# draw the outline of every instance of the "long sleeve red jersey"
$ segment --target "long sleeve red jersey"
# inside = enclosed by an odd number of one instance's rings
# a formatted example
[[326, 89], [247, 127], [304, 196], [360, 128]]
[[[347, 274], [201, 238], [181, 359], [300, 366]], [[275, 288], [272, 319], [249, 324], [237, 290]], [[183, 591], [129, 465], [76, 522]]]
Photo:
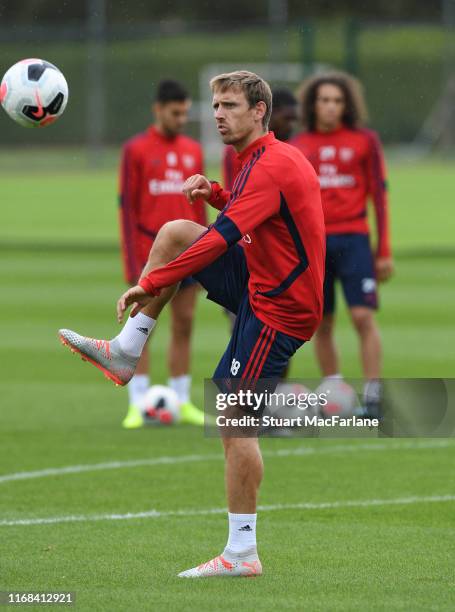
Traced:
[[325, 232], [319, 185], [316, 175], [310, 163], [294, 147], [276, 140], [272, 132], [256, 140], [239, 155], [242, 168], [236, 179], [231, 194], [215, 183], [212, 187], [211, 204], [218, 208], [224, 207], [214, 224], [192, 245], [172, 262], [152, 272], [139, 283], [148, 293], [157, 294], [161, 288], [172, 285], [188, 275], [194, 274], [207, 266], [229, 248], [241, 240], [245, 252], [249, 276], [248, 288], [250, 304], [256, 316], [274, 329], [304, 340], [310, 339], [322, 317], [325, 249]]
[[205, 205], [202, 200], [190, 205], [182, 192], [183, 183], [190, 176], [197, 173], [203, 173], [203, 158], [201, 145], [183, 134], [169, 139], [163, 135], [154, 127], [150, 127], [147, 131], [132, 138], [123, 147], [120, 171], [120, 222], [125, 276], [128, 283], [135, 283], [139, 277], [157, 233], [164, 223], [177, 219], [190, 219], [203, 225], [207, 224]]
[[374, 204], [378, 237], [377, 244], [377, 254], [384, 257], [391, 256], [389, 232], [388, 209], [384, 160], [380, 141], [375, 132], [365, 129], [350, 129], [342, 127], [331, 132], [302, 132], [291, 141], [309, 160], [319, 176], [324, 214], [327, 234], [360, 233], [369, 233], [367, 214], [367, 201], [370, 196]]

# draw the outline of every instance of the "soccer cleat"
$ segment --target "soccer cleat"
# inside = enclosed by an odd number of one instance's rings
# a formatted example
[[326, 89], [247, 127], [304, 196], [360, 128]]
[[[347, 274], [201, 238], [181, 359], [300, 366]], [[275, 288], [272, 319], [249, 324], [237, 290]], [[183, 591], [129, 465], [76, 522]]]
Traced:
[[227, 549], [220, 555], [207, 562], [178, 574], [178, 577], [185, 578], [233, 577], [254, 577], [262, 574], [262, 566], [257, 554], [256, 547], [254, 547], [244, 553], [239, 554], [231, 552]]
[[134, 404], [130, 404], [128, 408], [127, 414], [122, 422], [122, 427], [126, 429], [134, 429], [142, 427], [144, 424], [144, 420], [141, 413], [140, 409]]
[[60, 329], [59, 336], [62, 343], [70, 348], [72, 352], [81, 354], [82, 359], [89, 362], [103, 372], [107, 378], [111, 380], [118, 385], [122, 386], [127, 384], [134, 374], [139, 358], [132, 357], [126, 354], [121, 350], [117, 339], [110, 340], [100, 340], [82, 336], [68, 329]]
[[188, 401], [189, 402], [183, 402], [180, 406], [180, 423], [202, 426], [204, 425], [204, 415], [203, 411], [199, 410], [194, 404]]

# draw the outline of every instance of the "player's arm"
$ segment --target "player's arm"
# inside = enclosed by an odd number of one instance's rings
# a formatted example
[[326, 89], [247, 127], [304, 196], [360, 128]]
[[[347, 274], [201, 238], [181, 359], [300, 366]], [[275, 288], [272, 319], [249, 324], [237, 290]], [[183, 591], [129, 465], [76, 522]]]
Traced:
[[381, 145], [378, 137], [373, 133], [369, 133], [370, 145], [367, 163], [368, 181], [368, 189], [373, 201], [375, 211], [377, 234], [376, 273], [379, 281], [385, 281], [393, 274], [393, 262], [390, 243], [389, 214], [385, 166], [384, 158]]
[[140, 168], [131, 144], [127, 143], [122, 150], [120, 169], [119, 184], [120, 214], [120, 224], [124, 270], [126, 281], [130, 284], [135, 284], [141, 272], [139, 264], [136, 250], [138, 242], [137, 237], [137, 229], [138, 209], [140, 194]]
[[278, 212], [280, 203], [280, 197], [278, 187], [265, 170], [256, 167], [249, 177], [241, 194], [231, 202], [227, 210], [220, 214], [214, 224], [194, 243], [173, 261], [162, 267], [154, 270], [141, 280], [139, 284], [148, 294], [158, 295], [161, 289], [175, 284], [183, 278], [197, 273], [215, 260], [229, 248], [234, 245], [246, 234]]

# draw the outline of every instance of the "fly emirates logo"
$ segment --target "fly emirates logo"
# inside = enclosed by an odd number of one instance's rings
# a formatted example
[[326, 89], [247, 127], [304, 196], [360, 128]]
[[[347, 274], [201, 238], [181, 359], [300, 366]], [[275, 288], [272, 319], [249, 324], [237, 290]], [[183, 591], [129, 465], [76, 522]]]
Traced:
[[[319, 168], [319, 179], [321, 189], [347, 187], [354, 187], [356, 183], [355, 177], [350, 174], [340, 174], [338, 166], [335, 162], [337, 157], [337, 151], [336, 147], [330, 146], [326, 146], [319, 149], [319, 157], [320, 161]], [[354, 150], [348, 147], [341, 147], [338, 153], [340, 160], [344, 162], [350, 162], [354, 156]]]
[[167, 168], [165, 172], [165, 179], [151, 179], [149, 182], [149, 188], [150, 194], [154, 196], [175, 194], [182, 195], [182, 191], [184, 183], [183, 171], [175, 169], [171, 169]]

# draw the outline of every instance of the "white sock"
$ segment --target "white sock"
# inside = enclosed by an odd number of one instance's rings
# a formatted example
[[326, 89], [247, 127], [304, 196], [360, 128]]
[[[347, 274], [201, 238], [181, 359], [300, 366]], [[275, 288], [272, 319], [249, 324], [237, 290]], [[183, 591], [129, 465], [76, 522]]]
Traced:
[[365, 404], [372, 403], [379, 403], [381, 398], [381, 392], [382, 390], [381, 385], [381, 381], [378, 379], [370, 379], [365, 381], [364, 385], [363, 394], [363, 400]]
[[128, 355], [135, 357], [139, 357], [150, 334], [156, 324], [156, 320], [140, 312], [133, 318], [129, 317], [120, 333], [116, 338], [118, 341], [121, 349]]
[[252, 547], [256, 547], [256, 522], [257, 514], [236, 514], [228, 512], [229, 522], [229, 536], [226, 548], [230, 551], [236, 553], [240, 553]]
[[323, 382], [327, 382], [331, 380], [343, 380], [343, 375], [340, 373], [334, 373], [336, 374], [326, 376], [323, 378]]
[[176, 392], [179, 400], [182, 404], [190, 401], [191, 375], [182, 375], [177, 377], [172, 377], [168, 379], [168, 386]]
[[128, 384], [129, 403], [137, 406], [140, 402], [141, 398], [145, 395], [150, 385], [150, 380], [148, 374], [135, 374], [132, 378]]

